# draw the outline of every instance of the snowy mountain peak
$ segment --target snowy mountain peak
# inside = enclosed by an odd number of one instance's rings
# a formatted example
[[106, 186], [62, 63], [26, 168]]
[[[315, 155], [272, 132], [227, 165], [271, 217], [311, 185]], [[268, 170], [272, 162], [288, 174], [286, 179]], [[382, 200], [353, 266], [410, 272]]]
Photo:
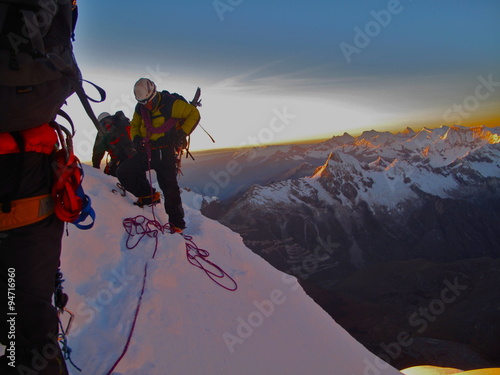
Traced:
[[469, 144], [474, 142], [483, 144], [488, 143], [493, 144], [500, 143], [500, 135], [496, 132], [493, 131], [488, 128], [481, 126], [469, 128], [461, 126], [451, 126], [442, 138], [443, 140], [447, 140], [451, 145], [460, 145]]
[[381, 132], [373, 130], [363, 132], [360, 136], [355, 139], [354, 145], [359, 146], [378, 147], [384, 145], [389, 144], [396, 141], [397, 137], [393, 134], [389, 132]]
[[410, 135], [410, 136], [415, 134], [415, 132], [412, 128], [408, 127], [406, 129], [401, 132], [401, 134], [406, 135]]
[[[371, 205], [395, 207], [406, 200], [415, 198], [420, 194], [428, 194], [442, 198], [451, 197], [466, 185], [482, 179], [498, 177], [500, 173], [498, 159], [499, 129], [482, 127], [469, 128], [456, 126], [452, 127], [443, 126], [435, 129], [423, 129], [416, 133], [409, 130], [403, 136], [386, 132], [368, 131], [346, 143], [342, 142], [329, 142], [310, 146], [305, 152], [310, 157], [324, 157], [323, 162], [310, 176], [319, 183], [332, 197], [348, 204], [357, 204], [362, 201]], [[296, 181], [282, 181], [266, 186], [260, 186], [247, 193], [256, 201], [260, 201], [256, 196], [266, 197], [266, 203], [278, 198], [282, 203], [289, 192], [294, 192], [294, 201], [301, 193], [295, 188], [290, 188]]]
[[388, 163], [386, 160], [381, 157], [378, 157], [376, 160], [368, 164], [368, 166], [369, 168], [374, 170], [381, 171], [385, 170], [393, 163]]
[[321, 166], [316, 169], [312, 177], [313, 178], [319, 178], [325, 176], [328, 172], [328, 168], [331, 158], [332, 160], [333, 153], [330, 153], [325, 163]]
[[[71, 298], [67, 307], [75, 312], [76, 317], [68, 343], [73, 348], [72, 359], [87, 374], [105, 374], [120, 356], [130, 334], [130, 346], [113, 373], [125, 375], [211, 375], [240, 374], [244, 375], [331, 374], [333, 368], [338, 375], [362, 374], [376, 369], [378, 374], [395, 375], [400, 373], [376, 357], [355, 340], [306, 295], [295, 278], [278, 271], [244, 245], [240, 236], [220, 224], [205, 217], [197, 210], [185, 205], [187, 233], [199, 247], [210, 251], [209, 260], [219, 266], [238, 282], [238, 290], [229, 292], [210, 280], [206, 273], [189, 263], [186, 258], [186, 243], [182, 236], [158, 233], [157, 238], [144, 236], [132, 250], [127, 247], [127, 236], [122, 223], [123, 219], [140, 215], [152, 218], [151, 209], [141, 209], [133, 205], [133, 197], [116, 195], [111, 192], [117, 180], [85, 165], [84, 190], [91, 198], [97, 217], [94, 228], [83, 232], [70, 225], [69, 236], [63, 238], [62, 270], [65, 276], [64, 288]], [[166, 222], [166, 216], [159, 204], [155, 210], [157, 221]], [[142, 301], [133, 332], [132, 321], [141, 294]], [[140, 287], [144, 281], [144, 295]], [[216, 272], [209, 264], [204, 266]], [[79, 373], [70, 367], [73, 375]]]
[[334, 136], [329, 140], [323, 143], [329, 144], [340, 145], [341, 145], [349, 143], [353, 141], [354, 139], [355, 138], [346, 132], [343, 132], [345, 133], [341, 136]]

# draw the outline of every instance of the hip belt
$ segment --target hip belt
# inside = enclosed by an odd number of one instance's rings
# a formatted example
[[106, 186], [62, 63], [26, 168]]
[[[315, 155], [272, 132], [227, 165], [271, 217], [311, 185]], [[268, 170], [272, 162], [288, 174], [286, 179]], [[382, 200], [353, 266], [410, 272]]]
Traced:
[[54, 211], [54, 202], [50, 194], [47, 194], [38, 196], [11, 201], [11, 211], [5, 214], [1, 209], [2, 205], [0, 203], [0, 231], [4, 231], [17, 228], [38, 222], [50, 216]]

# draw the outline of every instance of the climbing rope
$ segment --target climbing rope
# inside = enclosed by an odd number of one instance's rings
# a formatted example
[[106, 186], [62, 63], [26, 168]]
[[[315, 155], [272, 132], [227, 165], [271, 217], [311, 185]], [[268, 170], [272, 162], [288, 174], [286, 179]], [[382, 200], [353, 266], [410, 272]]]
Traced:
[[[154, 205], [151, 205], [153, 219], [152, 220], [143, 215], [139, 215], [132, 218], [127, 218], [123, 220], [123, 225], [127, 234], [127, 238], [125, 244], [128, 249], [135, 249], [144, 237], [155, 238], [155, 246], [151, 257], [145, 264], [141, 290], [139, 294], [138, 301], [134, 314], [134, 316], [125, 345], [120, 355], [106, 375], [111, 375], [125, 355], [129, 347], [135, 328], [146, 286], [147, 274], [149, 261], [155, 258], [158, 248], [158, 234], [173, 233], [169, 223], [162, 225], [156, 218], [154, 210]], [[186, 256], [189, 262], [193, 265], [203, 270], [211, 280], [223, 288], [230, 291], [234, 291], [238, 288], [236, 281], [217, 265], [207, 259], [210, 253], [207, 250], [199, 248], [195, 243], [192, 236], [179, 233], [185, 239]], [[151, 159], [150, 150], [147, 146], [148, 160], [148, 165]], [[151, 170], [149, 167], [149, 172], [150, 186], [152, 181], [151, 174]]]
[[[203, 270], [207, 275], [211, 279], [220, 286], [230, 291], [235, 291], [237, 288], [237, 282], [220, 267], [213, 262], [207, 259], [210, 254], [207, 250], [199, 248], [194, 241], [192, 236], [180, 233], [180, 235], [185, 239], [186, 257], [189, 263]], [[142, 214], [133, 218], [124, 219], [123, 224], [128, 236], [126, 242], [127, 249], [134, 249], [145, 236], [155, 239], [155, 248], [152, 256], [152, 260], [155, 256], [158, 248], [158, 232], [163, 234], [172, 232], [168, 223], [163, 225], [156, 220], [150, 220]], [[228, 278], [227, 286], [220, 280]]]
[[105, 375], [111, 375], [125, 355], [129, 347], [135, 328], [140, 309], [145, 289], [147, 275], [148, 261], [144, 268], [144, 274], [142, 282], [142, 287], [139, 296], [138, 302], [134, 313], [134, 317], [131, 326], [125, 345], [120, 355], [111, 368]]
[[[124, 219], [123, 225], [127, 234], [126, 245], [128, 249], [135, 249], [145, 236], [155, 239], [155, 247], [150, 260], [154, 259], [158, 249], [158, 234], [171, 233], [169, 223], [163, 225], [156, 220], [151, 220], [143, 215], [135, 216], [137, 217]], [[189, 262], [204, 271], [217, 284], [227, 290], [234, 291], [238, 288], [236, 281], [218, 266], [214, 263], [208, 260], [209, 252], [204, 249], [200, 249], [194, 242], [192, 236], [181, 234], [185, 241], [186, 245], [186, 256]], [[125, 355], [127, 351], [134, 332], [142, 301], [146, 285], [147, 275], [149, 260], [145, 263], [142, 285], [130, 330], [124, 347], [120, 355], [106, 375], [111, 375], [114, 370]], [[229, 280], [226, 286], [222, 281], [223, 278]]]
[[[234, 291], [237, 289], [237, 285], [236, 281], [217, 265], [207, 259], [210, 254], [207, 250], [199, 248], [194, 242], [191, 236], [182, 234], [186, 244], [186, 257], [191, 264], [203, 270], [208, 276], [211, 279], [220, 286], [230, 291]], [[229, 280], [228, 285], [227, 287], [221, 280], [225, 278]]]

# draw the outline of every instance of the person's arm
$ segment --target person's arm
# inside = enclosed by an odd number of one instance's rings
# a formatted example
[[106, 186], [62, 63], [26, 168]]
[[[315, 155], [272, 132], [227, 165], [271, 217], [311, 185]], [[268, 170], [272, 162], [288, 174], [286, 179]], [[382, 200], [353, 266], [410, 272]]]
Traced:
[[104, 156], [106, 149], [105, 145], [104, 138], [99, 132], [96, 137], [93, 149], [92, 158], [92, 164], [94, 168], [100, 168], [100, 165], [101, 161]]
[[133, 117], [131, 121], [130, 122], [130, 137], [133, 141], [136, 136], [138, 136], [143, 137], [140, 130], [142, 122], [142, 118], [138, 112], [134, 111]]
[[181, 100], [176, 100], [173, 105], [172, 110], [172, 117], [175, 118], [184, 119], [180, 128], [187, 134], [188, 136], [199, 122], [201, 117], [198, 109], [194, 106]]

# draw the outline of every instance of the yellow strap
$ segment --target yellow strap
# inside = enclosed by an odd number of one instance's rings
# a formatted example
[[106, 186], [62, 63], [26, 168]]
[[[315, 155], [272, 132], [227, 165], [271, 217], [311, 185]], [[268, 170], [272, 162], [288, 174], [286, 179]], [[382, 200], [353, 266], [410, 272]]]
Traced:
[[50, 194], [27, 198], [13, 201], [11, 204], [11, 212], [7, 213], [0, 212], [0, 231], [4, 231], [28, 225], [42, 220], [51, 215], [54, 211], [54, 203]]

